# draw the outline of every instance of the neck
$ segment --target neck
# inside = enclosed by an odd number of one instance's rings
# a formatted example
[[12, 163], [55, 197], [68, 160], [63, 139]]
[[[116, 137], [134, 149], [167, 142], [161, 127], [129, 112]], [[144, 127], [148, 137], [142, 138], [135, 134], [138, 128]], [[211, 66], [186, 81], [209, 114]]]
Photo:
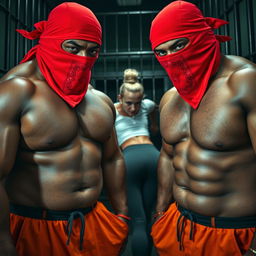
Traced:
[[35, 68], [34, 73], [36, 79], [38, 80], [45, 81], [45, 78], [39, 68], [36, 58], [35, 57], [32, 61], [33, 64]]

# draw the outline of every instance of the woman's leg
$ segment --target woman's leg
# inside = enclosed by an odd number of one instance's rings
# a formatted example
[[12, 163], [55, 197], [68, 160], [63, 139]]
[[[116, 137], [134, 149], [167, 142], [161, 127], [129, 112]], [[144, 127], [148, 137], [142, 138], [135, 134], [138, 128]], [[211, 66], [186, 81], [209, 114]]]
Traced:
[[[149, 148], [155, 148], [151, 145], [142, 145], [137, 145], [128, 147], [124, 150], [124, 154], [127, 172], [127, 184], [128, 202], [129, 214], [132, 218], [130, 227], [131, 233], [131, 241], [133, 256], [146, 256], [150, 255], [152, 247], [152, 243], [149, 230], [151, 221], [151, 213], [155, 203], [156, 195], [156, 168], [152, 170], [152, 159], [154, 159], [154, 165], [156, 162], [156, 153], [153, 149], [153, 155], [151, 150], [148, 151]], [[149, 190], [145, 198], [145, 192], [144, 192], [148, 188]], [[148, 162], [151, 163], [149, 169]]]

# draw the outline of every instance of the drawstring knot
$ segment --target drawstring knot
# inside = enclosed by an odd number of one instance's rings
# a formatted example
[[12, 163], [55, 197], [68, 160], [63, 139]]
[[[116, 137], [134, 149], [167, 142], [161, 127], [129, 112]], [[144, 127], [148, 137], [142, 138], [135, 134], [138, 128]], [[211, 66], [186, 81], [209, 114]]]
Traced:
[[176, 231], [177, 235], [177, 240], [179, 243], [179, 249], [182, 250], [184, 249], [182, 240], [182, 236], [184, 232], [186, 218], [190, 220], [190, 237], [189, 235], [190, 240], [193, 240], [194, 230], [194, 223], [192, 214], [188, 211], [182, 208], [181, 213], [177, 221]]
[[72, 232], [73, 222], [77, 215], [79, 217], [81, 221], [80, 238], [80, 250], [83, 250], [83, 243], [85, 227], [84, 214], [82, 212], [78, 211], [75, 211], [71, 213], [69, 219], [68, 218], [67, 230], [66, 230], [68, 235], [68, 239], [66, 244], [69, 245], [71, 237]]

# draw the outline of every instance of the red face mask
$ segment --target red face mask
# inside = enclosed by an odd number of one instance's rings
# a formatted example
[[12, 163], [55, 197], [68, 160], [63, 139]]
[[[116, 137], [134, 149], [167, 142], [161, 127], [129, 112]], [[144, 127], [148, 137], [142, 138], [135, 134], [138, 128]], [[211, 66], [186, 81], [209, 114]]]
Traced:
[[163, 67], [182, 98], [186, 101], [195, 109], [197, 108], [207, 88], [210, 79], [217, 71], [219, 67], [221, 58], [220, 47], [219, 42], [227, 41], [231, 39], [230, 37], [213, 35], [212, 29], [217, 28], [227, 23], [228, 22], [217, 19], [203, 17], [199, 9], [193, 4], [183, 1], [175, 1], [170, 4], [161, 11], [152, 22], [150, 34], [150, 38], [153, 50], [159, 45], [170, 40], [181, 38], [186, 38], [190, 41], [187, 46], [178, 52], [164, 56], [155, 56]]
[[25, 62], [36, 57], [39, 68], [50, 87], [64, 100], [72, 107], [74, 107], [81, 102], [87, 90], [91, 75], [91, 70], [97, 58], [98, 57], [88, 57], [80, 56], [66, 52], [62, 48], [63, 41], [70, 39], [77, 39], [90, 41], [101, 45], [101, 27], [97, 19], [89, 9], [76, 3], [63, 3], [51, 11], [47, 21], [42, 21], [35, 24], [36, 30], [29, 32], [22, 30], [16, 30], [25, 37], [31, 39], [40, 38], [38, 45], [37, 45], [31, 49], [21, 62]]

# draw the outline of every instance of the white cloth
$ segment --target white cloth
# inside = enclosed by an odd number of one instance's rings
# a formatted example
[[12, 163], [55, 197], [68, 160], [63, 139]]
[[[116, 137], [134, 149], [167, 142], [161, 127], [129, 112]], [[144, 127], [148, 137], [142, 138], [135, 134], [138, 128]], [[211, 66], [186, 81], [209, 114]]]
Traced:
[[[132, 137], [137, 136], [149, 136], [148, 121], [148, 114], [152, 112], [153, 111], [155, 107], [155, 103], [149, 99], [145, 99], [141, 101], [141, 106], [139, 111], [136, 115], [131, 117], [127, 116], [120, 115], [116, 108], [116, 116], [115, 127], [116, 129], [118, 142], [119, 146], [121, 145], [127, 140]], [[115, 103], [115, 105], [119, 104], [120, 103]]]

